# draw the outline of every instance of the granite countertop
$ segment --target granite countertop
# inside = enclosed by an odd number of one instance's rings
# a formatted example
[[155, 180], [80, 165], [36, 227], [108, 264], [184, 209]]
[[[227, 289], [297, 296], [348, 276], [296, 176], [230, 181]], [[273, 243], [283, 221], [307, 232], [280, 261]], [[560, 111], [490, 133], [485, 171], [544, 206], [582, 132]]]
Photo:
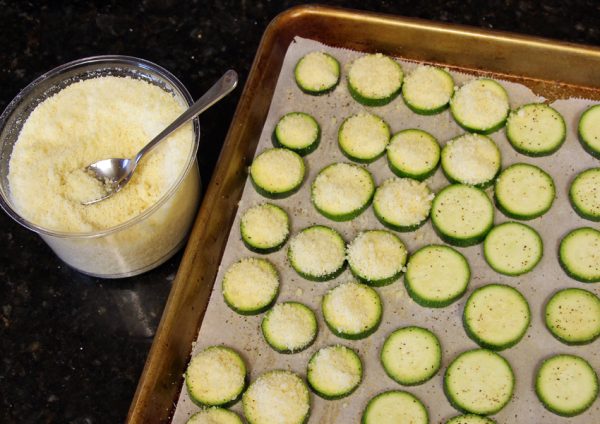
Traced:
[[[143, 275], [121, 280], [103, 280], [82, 275], [62, 264], [38, 236], [18, 225], [4, 213], [0, 215], [0, 423], [116, 423], [124, 421], [181, 257], [181, 252], [158, 268]], [[11, 2], [0, 0], [0, 110], [4, 108], [20, 89], [42, 73], [70, 60], [98, 54], [123, 54], [141, 57], [156, 62], [174, 73], [197, 99], [228, 67], [238, 70], [243, 85], [264, 28], [275, 15], [300, 1], [210, 1], [144, 0], [133, 2], [79, 0], [67, 2]], [[600, 45], [600, 4], [594, 1], [545, 2], [509, 0], [488, 2], [440, 0], [426, 2], [364, 0], [360, 1], [325, 1], [321, 3], [531, 34], [566, 41]], [[202, 135], [199, 157], [202, 179], [208, 183], [240, 94], [239, 90], [204, 114], [201, 119]]]

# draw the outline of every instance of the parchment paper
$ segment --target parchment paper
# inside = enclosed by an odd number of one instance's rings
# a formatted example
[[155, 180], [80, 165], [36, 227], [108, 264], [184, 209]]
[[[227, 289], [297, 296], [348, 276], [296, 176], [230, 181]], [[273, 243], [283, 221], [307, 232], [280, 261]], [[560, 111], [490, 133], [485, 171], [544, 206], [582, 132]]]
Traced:
[[[566, 346], [553, 338], [543, 323], [543, 308], [550, 296], [560, 288], [579, 287], [600, 294], [600, 285], [583, 284], [569, 278], [558, 265], [557, 250], [560, 239], [573, 228], [588, 226], [599, 228], [598, 224], [579, 218], [569, 205], [567, 192], [570, 182], [579, 171], [600, 164], [582, 149], [576, 135], [578, 116], [592, 101], [580, 99], [558, 100], [551, 104], [564, 116], [568, 130], [566, 142], [557, 153], [545, 158], [530, 158], [519, 154], [508, 144], [503, 129], [491, 135], [502, 151], [502, 168], [516, 162], [535, 164], [550, 173], [555, 181], [557, 197], [551, 210], [542, 217], [526, 222], [539, 232], [544, 241], [544, 257], [533, 271], [520, 277], [503, 276], [493, 271], [484, 260], [481, 245], [457, 249], [467, 256], [473, 275], [467, 292], [460, 300], [445, 308], [438, 309], [419, 307], [406, 293], [402, 279], [388, 286], [377, 289], [384, 303], [383, 321], [377, 332], [366, 339], [353, 341], [337, 338], [325, 326], [320, 309], [322, 295], [329, 289], [353, 278], [348, 270], [335, 280], [323, 283], [310, 282], [298, 276], [286, 261], [287, 244], [281, 251], [265, 256], [280, 270], [281, 292], [277, 302], [293, 300], [305, 303], [318, 314], [319, 336], [310, 348], [301, 353], [286, 355], [273, 351], [262, 338], [259, 327], [263, 315], [246, 317], [236, 314], [225, 305], [221, 293], [221, 279], [227, 268], [242, 257], [257, 256], [243, 247], [239, 232], [239, 215], [253, 205], [265, 201], [247, 181], [237, 216], [232, 228], [205, 317], [193, 350], [194, 354], [209, 345], [222, 344], [233, 347], [242, 354], [248, 365], [252, 382], [263, 372], [274, 369], [289, 369], [305, 377], [308, 359], [318, 348], [337, 343], [355, 348], [364, 364], [364, 381], [350, 397], [335, 401], [326, 401], [313, 394], [310, 423], [359, 423], [363, 409], [370, 398], [383, 391], [393, 389], [406, 390], [420, 398], [428, 409], [431, 423], [440, 423], [459, 413], [450, 406], [442, 391], [443, 373], [450, 361], [463, 351], [478, 346], [466, 336], [461, 324], [461, 314], [468, 295], [476, 288], [489, 283], [504, 283], [518, 288], [528, 300], [532, 314], [531, 325], [521, 343], [501, 353], [512, 365], [516, 378], [514, 397], [508, 405], [493, 418], [499, 423], [561, 423], [600, 424], [600, 402], [596, 402], [589, 410], [575, 418], [562, 418], [545, 410], [535, 395], [533, 388], [536, 370], [542, 359], [557, 353], [571, 353], [586, 358], [596, 371], [600, 371], [599, 342], [579, 347]], [[303, 111], [314, 115], [322, 127], [322, 141], [318, 149], [304, 159], [309, 173], [300, 191], [287, 199], [273, 201], [288, 211], [292, 222], [292, 235], [312, 224], [325, 224], [338, 230], [349, 243], [361, 229], [382, 228], [370, 208], [352, 222], [336, 223], [318, 214], [310, 202], [309, 187], [319, 170], [333, 162], [348, 161], [339, 151], [336, 140], [338, 128], [344, 118], [366, 109], [384, 118], [394, 133], [405, 128], [421, 128], [433, 134], [443, 146], [446, 141], [464, 132], [455, 124], [448, 110], [436, 116], [420, 116], [411, 112], [399, 97], [386, 107], [366, 108], [349, 97], [345, 79], [349, 63], [362, 53], [327, 46], [311, 40], [296, 38], [288, 49], [256, 153], [271, 147], [271, 133], [278, 119], [287, 112]], [[443, 348], [443, 362], [440, 371], [429, 381], [416, 387], [402, 387], [386, 375], [379, 361], [379, 352], [385, 337], [394, 329], [409, 325], [423, 326], [433, 331], [439, 338]], [[293, 67], [301, 56], [315, 50], [329, 52], [342, 63], [342, 81], [330, 95], [316, 97], [303, 94], [293, 80]], [[428, 221], [421, 229], [410, 233], [397, 233], [411, 252], [427, 244], [441, 243]], [[542, 99], [522, 85], [500, 81], [509, 93], [511, 108]], [[172, 422], [181, 424], [196, 410], [183, 387]], [[367, 166], [378, 184], [393, 176], [384, 157]], [[427, 183], [436, 192], [449, 183], [439, 170]], [[452, 72], [458, 87], [474, 76]], [[399, 60], [406, 74], [415, 67], [414, 63]], [[509, 220], [496, 209], [495, 223]], [[242, 409], [240, 402], [231, 408], [240, 414]]]

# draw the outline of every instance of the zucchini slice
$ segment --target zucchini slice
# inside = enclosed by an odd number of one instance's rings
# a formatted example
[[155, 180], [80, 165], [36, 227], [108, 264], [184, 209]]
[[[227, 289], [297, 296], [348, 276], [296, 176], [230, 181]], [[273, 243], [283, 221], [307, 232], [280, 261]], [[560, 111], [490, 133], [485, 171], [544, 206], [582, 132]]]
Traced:
[[446, 187], [439, 192], [433, 201], [431, 215], [433, 227], [442, 240], [450, 244], [464, 247], [480, 243], [492, 227], [494, 218], [494, 208], [492, 203], [485, 192], [480, 189], [471, 186], [455, 184]]
[[600, 300], [594, 293], [578, 288], [568, 288], [555, 293], [550, 299], [546, 305], [545, 310], [545, 323], [552, 335], [562, 342], [568, 345], [579, 345], [588, 344], [597, 339], [600, 335]]
[[401, 385], [417, 385], [425, 382], [432, 378], [438, 371], [441, 365], [442, 350], [438, 338], [429, 330], [419, 327], [411, 326], [398, 329], [393, 332], [386, 338], [381, 351], [380, 358], [384, 369], [388, 376]]
[[471, 274], [469, 265], [466, 259], [461, 253], [450, 247], [443, 245], [429, 245], [418, 250], [410, 256], [405, 274], [404, 281], [408, 294], [416, 303], [426, 307], [444, 307], [451, 304], [464, 294], [469, 283]]
[[222, 293], [226, 304], [237, 313], [244, 315], [253, 315], [261, 313], [269, 309], [276, 300], [279, 290], [279, 276], [275, 268], [270, 262], [265, 259], [255, 258], [243, 258], [229, 267], [224, 276], [222, 283]]
[[265, 315], [262, 321], [261, 326], [262, 333], [265, 340], [275, 351], [282, 353], [297, 353], [309, 347], [314, 341], [318, 332], [318, 326], [316, 317], [313, 311], [302, 303], [296, 302], [285, 302], [274, 305]]
[[360, 358], [355, 351], [347, 347], [340, 345], [335, 345], [322, 348], [313, 354], [308, 363], [307, 372], [307, 380], [310, 387], [316, 394], [325, 399], [330, 400], [340, 399], [349, 395], [357, 388], [362, 380], [363, 367]]
[[559, 261], [564, 271], [573, 279], [586, 283], [600, 282], [600, 231], [590, 227], [584, 227], [573, 230], [562, 239], [559, 249]]
[[487, 235], [483, 244], [485, 261], [497, 272], [505, 275], [514, 276], [521, 275], [531, 271], [539, 262], [543, 255], [543, 243], [541, 238], [537, 232], [532, 228], [524, 224], [515, 222], [505, 222], [494, 227]]
[[454, 92], [454, 81], [451, 75], [443, 69], [436, 67], [425, 65], [419, 65], [409, 74], [405, 77], [402, 88], [402, 96], [407, 106], [416, 113], [424, 115], [431, 115], [439, 113], [446, 109]]
[[390, 284], [399, 278], [404, 268], [408, 254], [406, 248], [400, 239], [395, 235], [388, 231], [382, 230], [370, 230], [359, 233], [351, 243], [347, 246], [347, 258], [350, 269], [353, 275], [362, 282], [374, 286], [381, 286]]
[[186, 387], [191, 400], [196, 404], [202, 407], [209, 406], [229, 406], [238, 400], [246, 386], [247, 369], [241, 356], [231, 348], [223, 346], [212, 346], [203, 350], [191, 359], [185, 374]]
[[533, 157], [550, 155], [558, 150], [562, 145], [566, 138], [566, 125], [563, 118], [559, 112], [545, 104], [534, 103], [527, 104], [510, 113], [507, 120], [506, 133], [508, 139], [510, 143], [516, 151], [522, 154]]
[[444, 423], [446, 424], [496, 424], [496, 422], [490, 418], [478, 415], [472, 414], [465, 414], [467, 415], [462, 415], [454, 417]]
[[397, 133], [392, 137], [387, 149], [387, 157], [390, 168], [397, 176], [411, 178], [421, 181], [426, 179], [434, 174], [437, 169], [439, 163], [441, 150], [437, 141], [431, 134], [419, 129], [407, 129]]
[[242, 216], [240, 222], [240, 231], [243, 242], [248, 249], [257, 253], [270, 253], [279, 250], [285, 243], [289, 236], [290, 230], [290, 226], [288, 214], [283, 209], [276, 205], [269, 203], [263, 203], [247, 209]]
[[494, 80], [485, 78], [470, 80], [457, 90], [450, 102], [450, 109], [453, 116], [457, 123], [467, 131], [484, 134], [488, 134], [496, 131], [504, 126], [509, 112], [509, 102], [508, 95], [504, 87]]
[[595, 105], [587, 109], [581, 116], [578, 125], [578, 133], [580, 141], [584, 149], [593, 156], [600, 159], [600, 105]]
[[325, 226], [315, 225], [304, 229], [294, 236], [291, 241], [288, 251], [288, 258], [292, 267], [299, 275], [308, 280], [321, 282], [333, 279], [340, 275], [345, 268], [346, 252], [346, 248], [345, 243], [341, 235], [333, 229]]
[[524, 163], [518, 163], [510, 166], [503, 170], [496, 180], [494, 196], [499, 210], [505, 215], [514, 219], [528, 220], [536, 218], [546, 213], [551, 207], [555, 198], [555, 186], [552, 177], [540, 168], [536, 166]]
[[431, 204], [434, 196], [427, 185], [423, 182], [407, 178], [392, 177], [379, 186], [375, 192], [373, 202], [373, 209], [376, 217], [382, 224], [394, 230], [404, 232], [416, 230], [424, 224], [428, 218], [431, 208]]
[[463, 322], [467, 335], [482, 347], [494, 350], [502, 350], [514, 346], [522, 339], [530, 323], [531, 315], [529, 306], [527, 301], [519, 291], [510, 286], [498, 284], [489, 284], [475, 290], [469, 297], [465, 305], [463, 313]]
[[600, 167], [586, 170], [577, 175], [570, 187], [569, 192], [569, 198], [574, 209], [582, 218], [594, 221], [600, 221]]
[[348, 86], [351, 96], [358, 102], [367, 106], [382, 106], [387, 104], [394, 100], [400, 92], [404, 75], [400, 64], [391, 58], [380, 53], [364, 55], [353, 61], [348, 72]]
[[451, 404], [460, 411], [479, 415], [491, 415], [500, 411], [512, 398], [515, 381], [514, 374], [508, 361], [498, 354], [487, 349], [474, 349], [462, 353], [453, 360], [446, 370], [444, 378], [444, 391]]
[[338, 145], [343, 154], [351, 160], [361, 163], [369, 163], [374, 161], [383, 155], [390, 140], [391, 135], [389, 126], [383, 119], [376, 115], [364, 112], [361, 112], [346, 119], [339, 128], [338, 135]]
[[215, 407], [203, 409], [202, 410], [192, 415], [186, 422], [186, 424], [212, 424], [216, 423], [223, 424], [243, 424], [241, 418], [234, 412], [226, 409]]
[[303, 156], [307, 155], [316, 149], [320, 142], [321, 134], [321, 130], [319, 125], [315, 118], [306, 113], [300, 112], [291, 112], [283, 116], [277, 123], [273, 132], [272, 139], [275, 146], [289, 149]]
[[324, 319], [327, 325], [332, 332], [339, 337], [347, 339], [360, 339], [365, 338], [376, 331], [382, 319], [383, 306], [380, 298], [376, 291], [370, 287], [353, 281], [338, 285], [327, 292], [323, 298], [322, 303], [322, 310]]
[[442, 150], [441, 155], [441, 164], [443, 172], [451, 182], [471, 185], [482, 188], [487, 187], [492, 184], [500, 170], [501, 162], [501, 156], [500, 151], [492, 139], [484, 135], [467, 133], [448, 141]]
[[252, 382], [243, 396], [242, 400], [244, 415], [249, 424], [270, 424], [277, 423], [302, 424], [307, 422], [310, 414], [310, 392], [303, 380], [297, 375], [289, 371], [283, 370], [272, 370], [264, 373]]
[[372, 176], [368, 170], [358, 165], [346, 163], [334, 163], [322, 169], [313, 182], [311, 189], [311, 200], [317, 211], [327, 218], [336, 221], [347, 221], [356, 217], [369, 207], [375, 190], [375, 184]]
[[287, 197], [296, 192], [302, 184], [305, 174], [305, 166], [302, 157], [290, 150], [281, 148], [272, 148], [264, 151], [255, 158], [250, 168], [250, 174], [251, 180], [257, 192], [265, 197], [274, 199]]
[[560, 416], [571, 417], [581, 414], [591, 406], [598, 396], [598, 378], [596, 372], [585, 359], [574, 355], [560, 354], [549, 358], [543, 361], [537, 373], [535, 386], [536, 394], [546, 409]]
[[423, 424], [429, 424], [429, 419], [427, 410], [424, 405], [416, 396], [404, 391], [395, 390], [381, 393], [372, 398], [368, 403], [363, 413], [361, 424], [396, 424], [400, 423]]
[[340, 79], [340, 64], [334, 57], [326, 53], [315, 51], [307, 54], [300, 59], [296, 65], [294, 70], [294, 74], [297, 85], [304, 93], [312, 95], [323, 95], [335, 89]]

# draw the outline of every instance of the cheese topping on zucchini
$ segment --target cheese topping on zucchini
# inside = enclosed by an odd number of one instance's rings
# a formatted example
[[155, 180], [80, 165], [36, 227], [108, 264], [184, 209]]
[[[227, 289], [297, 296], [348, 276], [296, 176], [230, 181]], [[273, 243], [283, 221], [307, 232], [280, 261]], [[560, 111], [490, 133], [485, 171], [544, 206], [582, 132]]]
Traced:
[[323, 315], [326, 322], [330, 329], [338, 336], [349, 338], [362, 338], [367, 336], [373, 332], [378, 326], [381, 320], [382, 312], [382, 304], [379, 296], [375, 290], [366, 285], [355, 282], [346, 282], [332, 289], [324, 296], [322, 305]]
[[349, 90], [352, 96], [360, 103], [370, 106], [379, 106], [387, 104], [395, 98], [400, 91], [404, 75], [401, 66], [391, 58], [380, 53], [364, 55], [353, 61], [348, 72], [348, 80]]
[[255, 158], [250, 168], [250, 176], [255, 186], [261, 195], [269, 197], [284, 197], [293, 193], [300, 187], [304, 178], [305, 170], [303, 159], [296, 153], [290, 150], [282, 148], [272, 148], [264, 151]]
[[500, 84], [493, 80], [485, 78], [471, 80], [465, 84], [456, 91], [450, 103], [452, 115], [460, 126], [470, 131], [487, 134], [497, 130], [503, 126], [509, 112], [509, 104], [507, 92]]
[[380, 230], [372, 230], [362, 232], [348, 245], [347, 252], [347, 257], [350, 268], [354, 275], [365, 282], [375, 285], [383, 285], [391, 283], [399, 276], [403, 269], [407, 259], [408, 253], [402, 241], [396, 236], [388, 231]]
[[293, 268], [303, 277], [311, 280], [322, 281], [334, 278], [344, 269], [345, 261], [345, 243], [341, 236], [337, 231], [327, 227], [318, 225], [304, 229], [292, 238], [288, 252], [288, 257]]
[[403, 82], [402, 93], [404, 99], [408, 107], [417, 113], [426, 114], [432, 114], [440, 112], [446, 108], [454, 92], [454, 81], [450, 74], [441, 68], [425, 65], [418, 65], [411, 73], [407, 75]]
[[388, 162], [392, 171], [398, 176], [412, 178], [419, 180], [424, 180], [433, 174], [437, 168], [440, 158], [440, 147], [436, 139], [430, 134], [424, 131], [417, 129], [408, 129], [396, 133], [392, 138], [387, 148], [387, 154]]
[[245, 387], [246, 369], [244, 362], [236, 352], [229, 348], [221, 346], [213, 346], [205, 349], [191, 359], [186, 372], [186, 386], [191, 399], [196, 403], [202, 406], [215, 406], [226, 405], [237, 399]]
[[336, 220], [346, 220], [351, 219], [358, 215], [370, 204], [375, 188], [373, 179], [369, 171], [360, 166], [346, 163], [336, 163], [326, 167], [319, 172], [312, 185], [312, 201], [317, 210], [328, 218]]
[[487, 186], [495, 177], [500, 170], [501, 160], [500, 151], [492, 139], [483, 135], [468, 133], [448, 141], [442, 150], [441, 157], [441, 162], [443, 170], [450, 181], [455, 182], [483, 187]]
[[289, 218], [286, 212], [281, 208], [275, 205], [268, 203], [263, 203], [250, 208], [244, 212], [240, 221], [240, 230], [243, 242], [251, 250], [261, 253], [269, 253], [278, 249], [284, 244], [289, 235]]
[[225, 302], [238, 313], [246, 313], [248, 314], [259, 313], [270, 306], [275, 299], [277, 295], [279, 287], [279, 277], [276, 270], [271, 263], [264, 259], [252, 258], [244, 258], [230, 266], [224, 276], [222, 284], [222, 290]]
[[352, 349], [339, 345], [335, 345], [322, 348], [313, 355], [309, 361], [307, 372], [307, 379], [310, 386], [318, 395], [326, 399], [337, 399], [347, 396], [357, 388], [362, 379], [362, 364], [359, 357]]
[[204, 409], [196, 413], [189, 418], [186, 424], [243, 424], [242, 420], [241, 420], [237, 414], [229, 410], [216, 407], [212, 407], [210, 408]]
[[276, 305], [266, 313], [261, 325], [262, 332], [268, 344], [276, 350], [282, 353], [292, 353], [300, 351], [308, 347], [314, 340], [317, 334], [317, 321], [314, 313], [309, 308], [302, 304], [297, 302], [285, 302]]
[[315, 51], [307, 54], [300, 59], [297, 64], [294, 72], [296, 81], [300, 89], [308, 94], [318, 95], [326, 93], [334, 89], [339, 82], [340, 74], [340, 66], [338, 61], [333, 57], [327, 53]]
[[371, 162], [377, 159], [384, 153], [391, 136], [389, 127], [382, 118], [366, 112], [362, 112], [346, 119], [340, 127], [338, 134], [338, 144], [343, 153], [352, 160], [360, 162]]
[[273, 135], [274, 142], [277, 147], [284, 147], [294, 151], [301, 155], [305, 155], [313, 151], [317, 146], [320, 140], [320, 127], [316, 120], [311, 115], [301, 112], [292, 112], [283, 116], [276, 125]]
[[302, 424], [307, 420], [310, 412], [310, 395], [307, 387], [301, 378], [292, 372], [281, 370], [273, 370], [265, 373], [258, 377], [248, 388], [243, 397], [243, 403], [244, 415], [250, 424]]
[[393, 229], [400, 231], [410, 231], [415, 229], [424, 223], [428, 218], [434, 196], [426, 184], [409, 178], [398, 178], [394, 177], [387, 180], [381, 185], [377, 189], [374, 196], [373, 205], [374, 211], [377, 217], [383, 224], [388, 226]]

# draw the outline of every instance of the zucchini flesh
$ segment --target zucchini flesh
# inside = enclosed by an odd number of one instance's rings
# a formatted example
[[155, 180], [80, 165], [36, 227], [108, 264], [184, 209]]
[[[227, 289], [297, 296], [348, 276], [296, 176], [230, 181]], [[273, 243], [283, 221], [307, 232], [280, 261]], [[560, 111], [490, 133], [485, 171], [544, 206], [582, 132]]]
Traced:
[[600, 282], [600, 231], [590, 227], [584, 227], [573, 230], [562, 239], [559, 249], [559, 262], [566, 273], [573, 279], [586, 283]]
[[312, 95], [323, 95], [333, 90], [339, 82], [340, 78], [340, 63], [332, 56], [323, 52], [311, 52], [301, 58], [295, 66], [294, 74], [297, 85], [304, 93]]
[[387, 123], [380, 117], [366, 112], [362, 112], [346, 119], [342, 124], [338, 132], [338, 145], [343, 154], [351, 160], [362, 163], [369, 163], [374, 161], [383, 155], [390, 139], [390, 129]]
[[293, 269], [301, 276], [306, 279], [313, 281], [326, 281], [335, 278], [341, 274], [345, 267], [346, 256], [345, 247], [345, 242], [339, 233], [333, 229], [325, 226], [315, 225], [302, 230], [292, 238], [288, 252], [288, 258]]
[[389, 103], [396, 98], [400, 91], [404, 75], [401, 66], [391, 58], [380, 53], [364, 55], [353, 61], [348, 72], [348, 86], [351, 96], [358, 102], [367, 106], [382, 106]]
[[381, 321], [383, 309], [382, 303], [380, 298], [376, 291], [370, 287], [360, 283], [351, 281], [340, 285], [328, 291], [323, 298], [322, 303], [322, 311], [325, 322], [331, 331], [339, 337], [349, 339], [360, 339], [365, 338], [376, 331]]
[[579, 345], [591, 343], [600, 336], [600, 300], [595, 294], [585, 290], [576, 288], [568, 288], [560, 291], [553, 295], [545, 307], [545, 323], [552, 335], [562, 342], [569, 345]]
[[540, 168], [536, 166], [524, 163], [518, 163], [508, 167], [502, 171], [496, 180], [494, 196], [499, 210], [505, 215], [514, 219], [528, 220], [536, 218], [546, 213], [552, 206], [555, 196], [555, 187], [552, 177]]
[[454, 417], [444, 423], [446, 424], [496, 424], [496, 422], [490, 418], [478, 415], [472, 414], [465, 414], [467, 415], [462, 415]]
[[567, 417], [571, 417], [580, 414], [590, 407], [598, 396], [598, 379], [594, 370], [586, 360], [574, 355], [560, 354], [545, 360], [539, 368], [536, 378], [535, 388], [537, 396], [545, 407], [555, 414]]
[[317, 211], [327, 218], [336, 221], [345, 221], [353, 219], [367, 209], [371, 202], [375, 188], [375, 184], [373, 178], [368, 170], [358, 165], [346, 163], [334, 163], [322, 169], [314, 180], [311, 189], [311, 200]]
[[433, 201], [431, 215], [433, 227], [442, 240], [450, 244], [460, 246], [470, 246], [481, 242], [492, 227], [494, 216], [494, 208], [486, 193], [480, 189], [471, 186], [455, 184], [446, 187], [438, 193]]
[[375, 286], [381, 286], [389, 284], [397, 280], [402, 272], [407, 259], [408, 253], [403, 243], [396, 235], [384, 230], [370, 230], [359, 233], [351, 243], [347, 246], [347, 259], [352, 274], [362, 282]]
[[393, 177], [387, 180], [376, 189], [373, 201], [373, 210], [378, 220], [387, 227], [397, 231], [413, 231], [423, 225], [429, 216], [432, 201], [434, 197], [427, 185], [423, 182], [419, 182], [413, 179]]
[[390, 168], [397, 176], [411, 178], [421, 181], [433, 175], [437, 169], [440, 158], [440, 147], [436, 139], [430, 134], [422, 130], [416, 129], [408, 129], [399, 132], [394, 135], [390, 141], [387, 148], [387, 157]]
[[429, 424], [429, 419], [427, 410], [421, 401], [413, 395], [404, 391], [388, 391], [377, 395], [369, 401], [363, 413], [361, 424], [396, 424], [400, 423], [423, 424]]
[[451, 75], [441, 68], [425, 65], [420, 65], [405, 77], [402, 88], [402, 96], [407, 106], [416, 113], [424, 115], [431, 115], [439, 113], [446, 109], [454, 92], [454, 81]]
[[277, 304], [266, 313], [261, 324], [261, 331], [266, 342], [275, 350], [281, 353], [297, 353], [309, 347], [313, 342], [317, 336], [318, 328], [316, 317], [313, 311], [303, 304], [296, 302], [286, 302]]
[[469, 265], [465, 257], [453, 248], [443, 245], [430, 245], [422, 248], [410, 256], [405, 275], [404, 282], [408, 293], [413, 300], [422, 306], [429, 307], [444, 307], [454, 302], [464, 294], [469, 283], [471, 274]]
[[257, 253], [270, 253], [279, 250], [285, 243], [289, 236], [289, 218], [287, 214], [283, 209], [276, 205], [268, 203], [263, 203], [247, 209], [242, 216], [240, 222], [240, 231], [243, 242], [248, 249]]
[[308, 362], [307, 373], [307, 380], [309, 385], [314, 392], [321, 397], [328, 400], [340, 399], [349, 395], [357, 388], [362, 380], [362, 363], [355, 351], [347, 347], [340, 345], [335, 345], [322, 348], [315, 352]]
[[512, 398], [514, 387], [514, 374], [508, 361], [498, 354], [485, 349], [474, 349], [458, 355], [447, 368], [444, 378], [444, 391], [451, 404], [460, 411], [480, 415], [491, 415], [500, 411]]
[[432, 378], [440, 368], [442, 352], [438, 338], [429, 330], [415, 326], [401, 328], [393, 332], [386, 338], [381, 351], [380, 358], [387, 375], [401, 385], [418, 385]]
[[202, 410], [192, 415], [186, 422], [186, 424], [205, 424], [209, 423], [232, 424], [243, 424], [242, 420], [235, 412], [225, 409], [217, 407], [213, 407], [209, 408], [203, 409]]
[[543, 253], [543, 243], [541, 238], [535, 230], [527, 225], [515, 222], [505, 222], [493, 228], [487, 235], [484, 242], [484, 256], [486, 261], [496, 272], [511, 276], [517, 276], [529, 272], [538, 264], [542, 257]]
[[513, 346], [521, 340], [528, 328], [531, 317], [530, 309], [527, 301], [520, 292], [510, 286], [497, 284], [491, 284], [476, 289], [469, 297], [465, 305], [463, 313], [463, 322], [467, 335], [482, 347], [494, 350], [502, 350]]
[[551, 107], [545, 104], [532, 103], [522, 106], [518, 109], [510, 114], [507, 121], [506, 134], [509, 141], [515, 150], [522, 154], [530, 156], [544, 156], [549, 155], [557, 151], [562, 145], [566, 137], [566, 125], [563, 118], [560, 113]]
[[578, 131], [579, 139], [584, 149], [593, 156], [600, 159], [600, 105], [594, 105], [586, 110], [581, 117], [578, 126]]
[[311, 115], [301, 112], [292, 112], [283, 116], [276, 125], [272, 136], [275, 147], [281, 147], [289, 149], [303, 156], [307, 155], [316, 149], [320, 143], [321, 131], [319, 124]]
[[569, 199], [575, 211], [583, 218], [594, 221], [600, 221], [600, 167], [586, 170], [577, 175], [570, 187], [569, 192]]
[[261, 313], [270, 308], [275, 301], [277, 297], [279, 289], [279, 276], [274, 266], [268, 261], [264, 259], [254, 258], [243, 258], [229, 267], [223, 278], [222, 285], [222, 292], [225, 303], [236, 312], [243, 315], [253, 315]]
[[287, 370], [275, 370], [263, 373], [250, 385], [244, 394], [242, 400], [244, 415], [249, 424], [269, 424], [278, 423], [301, 424], [307, 422], [310, 414], [310, 394], [305, 382], [297, 375]]
[[508, 95], [505, 89], [497, 82], [493, 80], [485, 78], [471, 80], [465, 84], [456, 91], [450, 102], [450, 108], [452, 115], [458, 124], [468, 131], [483, 134], [489, 134], [503, 127], [509, 112], [509, 104]]
[[247, 373], [245, 364], [239, 354], [230, 348], [222, 346], [213, 346], [205, 349], [192, 358], [187, 368], [185, 375], [186, 387], [191, 400], [196, 404], [203, 407], [210, 406], [229, 406], [239, 399], [245, 387]]
[[274, 199], [287, 197], [296, 192], [300, 187], [303, 181], [305, 174], [305, 166], [302, 157], [290, 150], [281, 148], [272, 148], [264, 151], [255, 158], [250, 168], [250, 174], [251, 180], [257, 192], [263, 196]]
[[477, 187], [484, 188], [492, 184], [494, 179], [500, 170], [501, 162], [501, 156], [500, 151], [492, 139], [484, 135], [468, 133], [448, 141], [442, 150], [441, 155], [441, 165], [445, 175], [452, 182], [472, 185]]

